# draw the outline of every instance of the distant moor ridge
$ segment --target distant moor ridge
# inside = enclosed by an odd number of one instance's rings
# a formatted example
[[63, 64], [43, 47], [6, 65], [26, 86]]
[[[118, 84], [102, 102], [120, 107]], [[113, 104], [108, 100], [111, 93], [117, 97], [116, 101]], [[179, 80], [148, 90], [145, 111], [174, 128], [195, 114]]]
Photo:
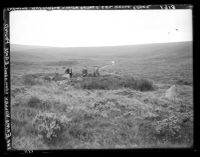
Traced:
[[176, 42], [174, 43], [166, 43], [138, 45], [122, 46], [118, 46], [96, 47], [53, 47], [39, 46], [21, 45], [17, 45], [11, 44], [11, 60], [14, 61], [28, 61], [26, 62], [32, 61], [37, 62], [52, 61], [57, 60], [62, 61], [65, 59], [79, 59], [98, 58], [96, 57], [105, 58], [121, 58], [130, 59], [130, 57], [134, 59], [171, 59], [184, 58], [192, 57], [192, 42]]

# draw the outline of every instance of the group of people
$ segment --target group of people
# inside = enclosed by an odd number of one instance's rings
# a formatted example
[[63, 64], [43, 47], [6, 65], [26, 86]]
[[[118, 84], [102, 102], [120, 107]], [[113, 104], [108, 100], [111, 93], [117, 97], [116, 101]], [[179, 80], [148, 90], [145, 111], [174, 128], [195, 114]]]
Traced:
[[[70, 78], [72, 77], [73, 73], [72, 72], [72, 68], [68, 68], [65, 70], [65, 74]], [[99, 69], [100, 68], [96, 66], [94, 72], [93, 71], [93, 76], [96, 77], [100, 76]], [[82, 70], [82, 77], [87, 77], [88, 75], [88, 70], [85, 66]]]
[[[96, 66], [94, 72], [93, 71], [93, 76], [96, 77], [100, 76], [99, 69], [100, 68]], [[82, 76], [84, 77], [88, 76], [88, 71], [86, 67], [85, 66], [82, 70]]]

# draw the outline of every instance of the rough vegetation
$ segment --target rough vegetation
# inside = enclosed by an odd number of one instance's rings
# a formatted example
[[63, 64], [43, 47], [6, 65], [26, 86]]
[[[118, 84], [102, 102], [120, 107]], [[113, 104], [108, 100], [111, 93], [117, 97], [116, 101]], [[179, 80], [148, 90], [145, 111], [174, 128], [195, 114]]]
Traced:
[[[124, 76], [122, 77], [109, 75], [97, 77], [93, 77], [92, 74], [88, 75], [88, 77], [85, 77], [80, 80], [76, 81], [78, 80], [76, 78], [82, 76], [78, 74], [74, 74], [73, 78], [75, 78], [76, 79], [71, 79], [69, 83], [72, 85], [76, 84], [75, 87], [79, 87], [83, 89], [103, 89], [108, 90], [112, 89], [129, 88], [142, 91], [149, 91], [154, 90], [153, 82], [146, 79], [141, 78], [137, 78], [137, 79], [131, 76]], [[42, 83], [41, 82], [40, 75], [36, 74], [28, 74], [24, 76], [23, 77], [23, 81], [25, 85], [30, 85], [30, 86], [38, 84]], [[43, 75], [44, 80], [49, 81], [62, 81], [66, 79], [64, 78], [63, 78], [61, 74], [55, 74], [43, 74], [44, 76]]]
[[[176, 53], [163, 53], [154, 57], [145, 55], [146, 58], [139, 59], [135, 57], [118, 58], [116, 67], [112, 67], [107, 71], [119, 71], [121, 76], [107, 75], [102, 72], [100, 77], [93, 77], [91, 69], [89, 69], [90, 76], [81, 78], [81, 69], [82, 65], [86, 65], [90, 68], [94, 64], [104, 65], [107, 61], [106, 59], [86, 60], [76, 60], [76, 62], [62, 62], [47, 64], [22, 64], [18, 63], [17, 66], [11, 66], [11, 118], [12, 140], [12, 147], [19, 150], [52, 149], [75, 149], [88, 148], [92, 149], [117, 148], [156, 148], [161, 147], [165, 148], [174, 147], [191, 147], [193, 144], [193, 95], [192, 78], [190, 65], [192, 65], [188, 57], [181, 57], [182, 52], [176, 47]], [[72, 79], [64, 79], [62, 75], [64, 71], [63, 65], [70, 63], [74, 71]], [[177, 88], [176, 99], [171, 100], [164, 97], [166, 90], [175, 84]], [[180, 52], [179, 57], [172, 56]], [[162, 60], [172, 58], [166, 62]], [[163, 55], [168, 54], [168, 56]]]
[[[162, 87], [158, 92], [153, 87], [153, 83], [145, 79], [135, 79], [131, 77], [122, 78], [107, 76], [97, 78], [95, 77], [89, 77], [75, 82], [76, 78], [62, 82], [53, 80], [46, 82], [46, 80], [33, 84], [28, 83], [29, 87], [17, 88], [12, 91], [13, 96], [12, 99], [12, 122], [13, 146], [17, 149], [55, 149], [88, 148], [113, 148], [168, 147], [185, 147], [192, 146], [193, 140], [193, 133], [191, 128], [193, 127], [193, 119], [192, 106], [182, 99], [175, 101], [171, 101], [161, 96]], [[31, 75], [27, 75], [34, 79], [36, 78]], [[152, 95], [148, 92], [157, 92]], [[188, 91], [192, 88], [187, 86]], [[31, 82], [33, 80], [27, 79]]]

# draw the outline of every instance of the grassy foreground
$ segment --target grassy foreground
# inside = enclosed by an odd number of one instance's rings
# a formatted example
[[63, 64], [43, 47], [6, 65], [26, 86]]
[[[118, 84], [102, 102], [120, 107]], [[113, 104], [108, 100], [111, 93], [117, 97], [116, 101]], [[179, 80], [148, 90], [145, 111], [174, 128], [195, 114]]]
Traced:
[[12, 140], [13, 148], [18, 149], [61, 149], [84, 148], [125, 148], [180, 147], [190, 147], [193, 143], [193, 116], [192, 87], [184, 83], [177, 85], [178, 89], [178, 98], [174, 102], [163, 97], [164, 92], [171, 85], [163, 84], [154, 84], [150, 81], [145, 79], [136, 79], [132, 77], [111, 77], [107, 76], [98, 78], [91, 77], [82, 79], [74, 78], [70, 81], [64, 80], [58, 76], [57, 80], [51, 81], [45, 80], [46, 75], [39, 73], [32, 75], [27, 75], [17, 78], [12, 82], [11, 101], [12, 135]]

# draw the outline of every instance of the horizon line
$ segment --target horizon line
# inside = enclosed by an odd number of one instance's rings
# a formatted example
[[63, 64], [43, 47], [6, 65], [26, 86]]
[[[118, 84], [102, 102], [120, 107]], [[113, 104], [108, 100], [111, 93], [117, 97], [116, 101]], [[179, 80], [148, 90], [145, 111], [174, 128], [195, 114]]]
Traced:
[[10, 43], [10, 45], [14, 45], [25, 46], [29, 46], [44, 47], [48, 47], [63, 48], [87, 48], [102, 47], [118, 47], [129, 46], [144, 45], [160, 44], [176, 43], [191, 42], [193, 42], [193, 40], [190, 40], [186, 41], [182, 41], [166, 42], [150, 43], [141, 43], [137, 44], [125, 45], [117, 45], [101, 46], [64, 46], [66, 47], [62, 46], [54, 46], [40, 45], [36, 45], [20, 44]]

